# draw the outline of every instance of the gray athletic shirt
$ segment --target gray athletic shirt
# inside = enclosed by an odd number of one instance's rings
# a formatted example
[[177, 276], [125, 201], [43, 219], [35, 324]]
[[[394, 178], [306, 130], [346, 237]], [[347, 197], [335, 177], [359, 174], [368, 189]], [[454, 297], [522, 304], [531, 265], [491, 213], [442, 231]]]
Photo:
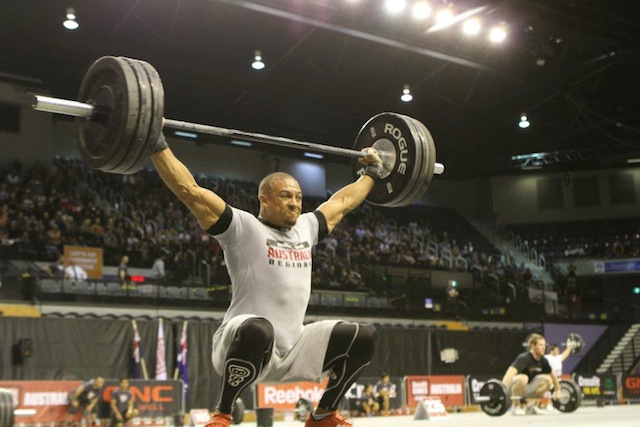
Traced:
[[227, 205], [225, 213], [215, 225], [207, 231], [218, 240], [224, 252], [225, 261], [232, 283], [232, 298], [221, 327], [234, 317], [243, 314], [252, 314], [266, 318], [272, 323], [275, 332], [276, 348], [281, 355], [285, 355], [293, 346], [302, 334], [304, 317], [311, 294], [312, 248], [327, 235], [327, 227], [325, 217], [318, 211], [301, 214], [293, 228], [280, 228], [263, 222], [249, 213]]

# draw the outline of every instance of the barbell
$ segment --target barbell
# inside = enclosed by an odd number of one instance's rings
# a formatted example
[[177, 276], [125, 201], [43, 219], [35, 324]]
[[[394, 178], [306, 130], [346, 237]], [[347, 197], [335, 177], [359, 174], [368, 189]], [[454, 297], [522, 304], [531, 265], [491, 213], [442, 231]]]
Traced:
[[361, 150], [371, 146], [379, 152], [385, 172], [366, 199], [372, 204], [390, 207], [405, 206], [420, 198], [430, 185], [433, 175], [444, 173], [444, 165], [435, 162], [436, 152], [433, 138], [424, 124], [408, 116], [391, 112], [381, 113], [368, 120], [359, 131], [352, 149], [348, 149], [257, 133], [168, 119], [163, 120], [164, 106], [164, 89], [157, 71], [147, 62], [124, 57], [105, 56], [98, 59], [90, 66], [82, 81], [77, 101], [35, 95], [33, 105], [35, 110], [77, 117], [78, 147], [82, 158], [89, 167], [111, 173], [132, 174], [142, 169], [148, 161], [163, 127], [192, 132], [242, 139], [255, 142], [338, 155], [352, 158], [352, 173], [355, 179], [364, 173], [364, 166], [356, 160], [366, 156]]
[[15, 417], [26, 416], [34, 416], [36, 413], [35, 409], [15, 409], [14, 405], [13, 396], [10, 389], [0, 388], [0, 427], [13, 427], [14, 425]]
[[[506, 413], [511, 406], [513, 401], [520, 400], [522, 397], [511, 396], [505, 385], [500, 381], [495, 379], [491, 379], [482, 386], [478, 396], [473, 399], [480, 404], [481, 408], [487, 415], [494, 416], [500, 416]], [[559, 380], [561, 395], [558, 399], [552, 398], [552, 403], [554, 407], [561, 412], [566, 413], [573, 412], [580, 407], [582, 400], [582, 394], [580, 388], [574, 381], [568, 380]]]

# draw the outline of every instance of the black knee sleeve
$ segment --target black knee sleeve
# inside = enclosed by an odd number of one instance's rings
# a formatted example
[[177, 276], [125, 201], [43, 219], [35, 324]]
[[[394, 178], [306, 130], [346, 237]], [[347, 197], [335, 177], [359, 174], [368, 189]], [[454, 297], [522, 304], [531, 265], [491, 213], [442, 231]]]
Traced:
[[361, 325], [353, 323], [338, 323], [333, 329], [326, 353], [323, 370], [328, 370], [332, 368], [335, 363], [348, 357], [353, 360], [361, 361], [363, 364], [369, 362], [373, 356], [377, 340], [377, 332], [375, 327], [367, 324]]
[[253, 383], [265, 364], [269, 361], [271, 354], [275, 336], [272, 324], [264, 318], [250, 318], [241, 324], [237, 331], [233, 341], [228, 349], [222, 374], [223, 378], [222, 393], [218, 407], [219, 412], [231, 413], [235, 401], [242, 390]]
[[273, 326], [266, 318], [249, 318], [241, 324], [237, 331], [233, 341], [227, 352], [227, 358], [231, 357], [242, 358], [247, 355], [251, 360], [255, 360], [258, 355], [262, 358], [266, 357], [267, 359], [264, 363], [268, 362], [275, 337]]
[[331, 370], [330, 380], [318, 406], [330, 410], [336, 410], [345, 392], [358, 378], [363, 370], [370, 362], [374, 354], [377, 335], [375, 327], [368, 325], [360, 325], [352, 323], [340, 323], [335, 326], [331, 336], [325, 358], [324, 370]]

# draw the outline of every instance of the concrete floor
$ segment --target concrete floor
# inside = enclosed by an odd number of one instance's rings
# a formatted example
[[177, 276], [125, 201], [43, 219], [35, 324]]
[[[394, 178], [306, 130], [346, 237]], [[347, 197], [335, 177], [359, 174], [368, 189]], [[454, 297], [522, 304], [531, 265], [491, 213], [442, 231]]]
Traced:
[[[353, 418], [354, 427], [395, 427], [409, 424], [428, 423], [432, 422], [443, 423], [448, 427], [486, 427], [509, 426], [524, 426], [528, 425], [562, 427], [604, 426], [611, 427], [640, 427], [640, 405], [617, 405], [619, 406], [591, 407], [582, 407], [571, 413], [564, 413], [554, 412], [544, 415], [536, 415], [514, 416], [508, 413], [500, 417], [491, 417], [481, 412], [473, 412], [449, 414], [448, 420], [435, 421], [425, 420], [418, 420], [414, 421], [413, 416], [399, 416], [364, 418]], [[272, 427], [302, 427], [303, 423], [299, 421], [275, 421]], [[242, 423], [241, 426], [248, 425], [258, 425], [255, 421]]]

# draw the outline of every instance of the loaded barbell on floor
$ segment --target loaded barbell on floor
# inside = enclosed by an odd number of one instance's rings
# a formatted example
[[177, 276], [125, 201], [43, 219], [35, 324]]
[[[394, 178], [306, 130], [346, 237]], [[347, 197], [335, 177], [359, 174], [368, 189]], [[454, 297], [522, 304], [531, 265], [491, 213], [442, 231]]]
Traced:
[[14, 425], [15, 417], [24, 416], [34, 416], [36, 413], [35, 409], [15, 409], [14, 405], [13, 396], [10, 389], [0, 388], [0, 427], [13, 427]]
[[[522, 397], [511, 396], [505, 385], [500, 381], [493, 379], [486, 382], [481, 388], [479, 392], [479, 396], [474, 398], [475, 401], [480, 403], [481, 408], [487, 415], [494, 416], [500, 416], [506, 413], [511, 406], [513, 401], [519, 401]], [[561, 412], [566, 413], [573, 412], [581, 405], [582, 399], [582, 394], [578, 385], [572, 380], [559, 380], [561, 392], [561, 397], [557, 399], [553, 398], [552, 401], [553, 406]]]
[[364, 173], [364, 167], [356, 160], [366, 156], [361, 150], [367, 147], [374, 147], [380, 155], [385, 173], [366, 199], [372, 204], [391, 207], [405, 206], [420, 198], [429, 186], [434, 174], [443, 174], [444, 166], [436, 161], [436, 153], [434, 141], [426, 126], [416, 119], [396, 113], [381, 113], [368, 120], [357, 135], [353, 149], [347, 149], [263, 134], [168, 119], [163, 120], [164, 106], [164, 90], [158, 72], [147, 62], [123, 57], [104, 56], [95, 61], [88, 70], [82, 81], [77, 101], [68, 100], [36, 95], [33, 106], [36, 110], [78, 117], [78, 141], [80, 154], [89, 167], [111, 173], [133, 174], [145, 166], [155, 146], [162, 127], [240, 139], [354, 158], [351, 169], [355, 178]]

